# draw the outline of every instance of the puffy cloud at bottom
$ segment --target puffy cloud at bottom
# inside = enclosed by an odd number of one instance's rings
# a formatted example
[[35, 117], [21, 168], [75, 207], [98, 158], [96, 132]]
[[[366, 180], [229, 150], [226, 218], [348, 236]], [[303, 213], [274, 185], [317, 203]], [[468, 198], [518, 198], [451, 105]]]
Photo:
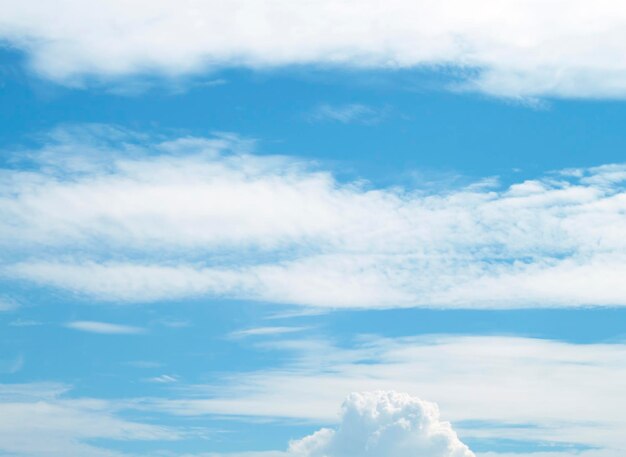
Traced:
[[322, 429], [309, 436], [291, 443], [288, 454], [295, 457], [474, 457], [474, 453], [465, 445], [459, 439], [449, 423], [440, 421], [439, 409], [436, 404], [424, 401], [406, 394], [389, 391], [375, 391], [377, 392], [351, 393], [343, 404], [341, 422], [336, 430]]

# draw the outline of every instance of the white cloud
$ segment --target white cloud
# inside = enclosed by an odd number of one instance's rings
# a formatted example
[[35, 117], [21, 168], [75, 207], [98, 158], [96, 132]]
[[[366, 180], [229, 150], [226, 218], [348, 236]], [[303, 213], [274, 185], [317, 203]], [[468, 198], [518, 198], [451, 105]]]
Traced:
[[33, 68], [45, 77], [67, 84], [78, 83], [89, 77], [108, 79], [134, 74], [155, 72], [167, 77], [201, 73], [223, 67], [243, 66], [260, 68], [307, 64], [356, 68], [406, 68], [419, 67], [452, 69], [463, 80], [460, 86], [500, 96], [623, 97], [626, 93], [626, 64], [622, 58], [626, 51], [626, 9], [620, 0], [543, 0], [450, 0], [445, 2], [398, 0], [381, 3], [376, 0], [293, 2], [282, 0], [193, 1], [153, 0], [84, 2], [77, 0], [28, 0], [19, 2], [1, 0], [0, 38], [27, 53]]
[[69, 389], [65, 386], [50, 384], [0, 384], [0, 407], [2, 411], [0, 418], [0, 454], [14, 457], [54, 457], [62, 455], [88, 457], [122, 457], [128, 455], [88, 443], [94, 440], [117, 440], [130, 441], [173, 440], [181, 438], [182, 434], [175, 430], [166, 427], [130, 421], [117, 417], [117, 408], [111, 402], [88, 398], [71, 399], [63, 396]]
[[69, 328], [86, 332], [104, 334], [135, 334], [144, 333], [145, 329], [139, 327], [101, 322], [93, 321], [73, 321], [65, 324], [65, 326]]
[[589, 456], [620, 457], [626, 448], [623, 387], [626, 382], [626, 345], [621, 343], [605, 344], [574, 344], [555, 341], [515, 337], [457, 336], [430, 336], [390, 339], [369, 337], [358, 340], [356, 344], [347, 348], [334, 345], [326, 341], [298, 340], [267, 343], [264, 348], [292, 352], [291, 362], [277, 368], [234, 374], [212, 384], [187, 387], [187, 394], [171, 400], [156, 399], [147, 402], [144, 407], [182, 415], [230, 415], [240, 417], [259, 417], [325, 423], [336, 422], [335, 405], [352, 391], [393, 390], [419, 395], [437, 402], [463, 440], [513, 440], [531, 443], [542, 443], [555, 449], [564, 446], [582, 450], [591, 449]]
[[376, 392], [352, 393], [344, 403], [339, 427], [335, 430], [326, 428], [290, 444], [289, 454], [299, 457], [426, 457], [474, 457], [473, 453], [460, 441], [448, 422], [441, 422], [437, 405], [405, 394], [378, 391]]
[[235, 137], [159, 139], [102, 126], [57, 131], [45, 146], [36, 151], [22, 151], [19, 160], [30, 161], [27, 169], [6, 168], [0, 171], [0, 245], [5, 253], [0, 271], [4, 277], [57, 287], [101, 300], [144, 301], [203, 296], [254, 300], [322, 307], [388, 308], [413, 306], [491, 308], [626, 305], [626, 191], [626, 165], [611, 165], [552, 174], [502, 188], [481, 185], [432, 190], [371, 187], [362, 182], [342, 183], [316, 165], [291, 158], [251, 155], [252, 144]]
[[149, 382], [161, 384], [169, 384], [178, 382], [179, 380], [178, 376], [174, 375], [167, 375], [163, 374], [158, 376], [146, 379], [147, 382]]

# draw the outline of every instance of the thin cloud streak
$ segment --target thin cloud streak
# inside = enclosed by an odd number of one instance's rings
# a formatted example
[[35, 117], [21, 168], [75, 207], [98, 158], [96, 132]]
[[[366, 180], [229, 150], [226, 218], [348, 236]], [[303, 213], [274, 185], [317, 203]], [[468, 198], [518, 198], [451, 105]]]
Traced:
[[108, 323], [104, 322], [90, 321], [73, 321], [65, 324], [65, 327], [72, 329], [90, 333], [107, 334], [139, 334], [147, 332], [144, 328], [133, 326]]

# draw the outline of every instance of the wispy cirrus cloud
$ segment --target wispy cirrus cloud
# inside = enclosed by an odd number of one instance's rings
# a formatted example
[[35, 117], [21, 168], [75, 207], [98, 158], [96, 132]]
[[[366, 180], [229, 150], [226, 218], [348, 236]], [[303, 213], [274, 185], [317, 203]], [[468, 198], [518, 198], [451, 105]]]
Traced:
[[4, 277], [58, 288], [100, 300], [145, 302], [172, 298], [204, 296], [264, 301], [327, 308], [379, 308], [400, 307], [483, 308], [598, 306], [625, 306], [626, 242], [622, 234], [626, 229], [626, 166], [621, 164], [558, 172], [502, 187], [495, 184], [434, 189], [375, 188], [363, 182], [339, 182], [331, 172], [296, 158], [253, 155], [251, 143], [230, 135], [213, 138], [157, 138], [112, 127], [93, 127], [57, 131], [40, 149], [20, 152], [20, 160], [28, 160], [28, 168], [9, 164], [0, 174], [0, 243], [5, 253], [1, 270]]
[[138, 334], [145, 333], [145, 329], [141, 327], [94, 321], [72, 321], [65, 324], [65, 327], [72, 329], [90, 333], [107, 334]]
[[168, 384], [175, 383], [179, 381], [179, 377], [175, 375], [170, 375], [164, 374], [162, 375], [161, 375], [150, 378], [145, 379], [146, 382], [148, 382], [160, 384]]
[[[276, 0], [255, 0], [184, 2], [169, 0], [127, 2], [120, 0], [90, 3], [65, 0], [54, 2], [4, 0], [0, 5], [4, 14], [0, 20], [0, 39], [25, 52], [33, 69], [44, 77], [66, 84], [80, 85], [95, 80], [114, 80], [130, 75], [145, 74], [172, 77], [204, 73], [227, 67], [261, 68], [308, 64], [356, 69], [371, 68], [450, 68], [460, 81], [457, 87], [505, 97], [555, 96], [560, 97], [624, 97], [626, 93], [625, 36], [626, 13], [621, 2], [610, 0], [591, 3], [583, 0], [511, 0], [504, 5], [496, 0], [456, 0], [444, 2], [393, 0], [382, 5], [377, 0], [336, 2], [331, 0], [292, 3]], [[61, 16], [53, 23], [47, 20], [59, 10], [73, 12]]]
[[92, 443], [96, 440], [153, 441], [165, 441], [181, 439], [184, 435], [180, 430], [162, 426], [137, 422], [121, 418], [119, 413], [120, 405], [110, 401], [91, 398], [71, 398], [66, 395], [71, 390], [69, 386], [50, 383], [33, 383], [29, 384], [0, 384], [0, 407], [4, 413], [0, 417], [0, 454], [20, 457], [48, 457], [62, 455], [78, 455], [88, 457], [123, 457], [129, 454], [108, 449]]

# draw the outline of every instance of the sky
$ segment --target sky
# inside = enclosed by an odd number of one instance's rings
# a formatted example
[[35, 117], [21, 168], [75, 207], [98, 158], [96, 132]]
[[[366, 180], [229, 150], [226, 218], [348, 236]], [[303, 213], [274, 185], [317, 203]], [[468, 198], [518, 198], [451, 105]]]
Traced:
[[626, 64], [626, 8], [616, 1], [543, 0], [388, 1], [146, 0], [0, 2], [0, 457], [524, 457], [622, 457], [626, 451], [626, 165]]

